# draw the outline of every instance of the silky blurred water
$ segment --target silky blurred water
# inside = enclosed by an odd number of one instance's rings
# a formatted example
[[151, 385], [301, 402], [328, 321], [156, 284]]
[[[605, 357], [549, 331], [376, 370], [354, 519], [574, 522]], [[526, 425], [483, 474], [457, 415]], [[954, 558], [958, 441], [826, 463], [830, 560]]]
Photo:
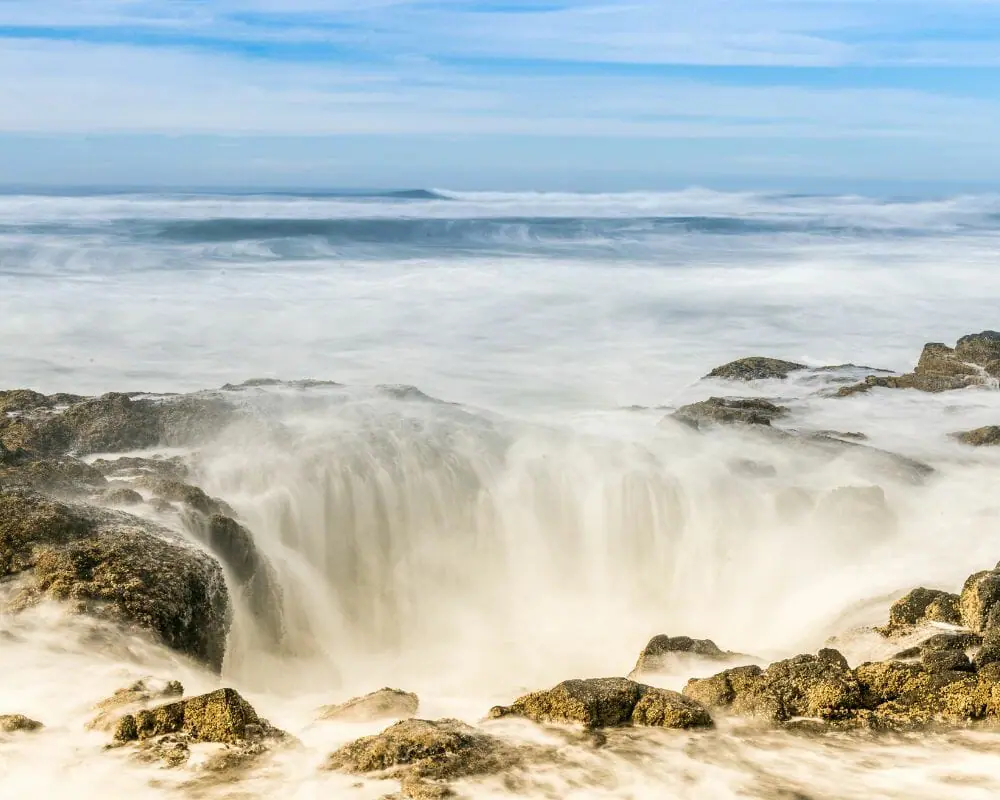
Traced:
[[[34, 715], [49, 726], [37, 736], [0, 739], [0, 798], [52, 793], [69, 781], [81, 797], [380, 797], [393, 787], [330, 775], [317, 768], [335, 746], [380, 727], [316, 722], [317, 707], [391, 684], [421, 694], [423, 716], [480, 720], [490, 706], [565, 678], [627, 674], [647, 639], [658, 633], [714, 638], [721, 646], [769, 660], [819, 648], [832, 637], [853, 663], [891, 654], [865, 626], [882, 623], [892, 598], [918, 584], [956, 590], [968, 574], [1000, 560], [995, 486], [1000, 454], [960, 446], [950, 433], [1000, 421], [1000, 393], [982, 387], [941, 395], [882, 390], [846, 399], [829, 397], [833, 388], [866, 370], [798, 373], [788, 380], [735, 385], [700, 379], [713, 366], [743, 355], [766, 354], [818, 365], [852, 363], [906, 371], [925, 343], [997, 326], [999, 200], [993, 196], [912, 201], [691, 191], [670, 194], [582, 195], [429, 193], [425, 196], [99, 196], [0, 197], [0, 358], [4, 386], [75, 392], [204, 390], [253, 377], [333, 379], [344, 386], [253, 388], [225, 392], [263, 424], [236, 428], [192, 454], [197, 483], [237, 508], [282, 585], [285, 636], [279, 649], [268, 644], [250, 610], [238, 607], [221, 682], [241, 689], [265, 716], [303, 741], [237, 785], [185, 784], [198, 772], [137, 765], [83, 727], [95, 702], [140, 677], [181, 678], [190, 692], [210, 689], [220, 681], [155, 645], [48, 606], [0, 619], [0, 711]], [[563, 743], [561, 767], [538, 766], [523, 792], [538, 797], [980, 798], [999, 791], [1000, 740], [988, 733], [901, 737], [877, 742], [844, 736], [814, 739], [723, 724], [716, 733], [628, 732], [601, 751]], [[878, 451], [804, 446], [775, 435], [733, 430], [704, 435], [661, 420], [678, 403], [734, 392], [777, 398], [792, 410], [778, 425], [797, 432], [832, 430], [863, 432], [871, 446], [922, 460], [936, 471], [920, 480]], [[842, 487], [874, 487], [885, 492], [887, 516], [854, 516], [829, 500]], [[462, 789], [482, 798], [505, 794], [501, 784], [486, 782]], [[689, 665], [661, 682], [676, 689], [705, 665]], [[551, 736], [516, 724], [496, 729], [514, 738]], [[789, 492], [815, 499], [805, 511], [788, 506]], [[416, 385], [419, 393], [379, 385]]]

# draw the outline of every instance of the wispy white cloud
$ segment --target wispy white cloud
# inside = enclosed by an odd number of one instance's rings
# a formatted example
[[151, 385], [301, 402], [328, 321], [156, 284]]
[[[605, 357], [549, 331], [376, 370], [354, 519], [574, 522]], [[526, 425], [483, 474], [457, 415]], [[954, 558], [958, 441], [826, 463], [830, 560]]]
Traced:
[[900, 88], [845, 87], [824, 89], [796, 86], [725, 86], [691, 78], [664, 81], [655, 76], [581, 75], [559, 77], [533, 74], [468, 75], [456, 68], [430, 63], [412, 65], [404, 72], [391, 67], [260, 61], [194, 50], [153, 51], [135, 46], [48, 42], [17, 42], [0, 49], [0, 74], [19, 76], [0, 83], [0, 130], [34, 133], [119, 132], [313, 134], [510, 134], [552, 136], [662, 137], [864, 139], [932, 139], [953, 144], [996, 141], [1000, 134], [1000, 99], [954, 96]]
[[952, 65], [996, 64], [1000, 30], [1000, 4], [991, 0], [723, 0], [571, 0], [553, 3], [490, 3], [471, 0], [185, 0], [5, 0], [0, 6], [0, 25], [116, 30], [123, 35], [169, 31], [211, 48], [247, 41], [320, 42], [352, 49], [354, 54], [378, 59], [409, 54], [435, 58], [522, 59], [649, 64], [830, 66], [834, 65], [940, 63]]

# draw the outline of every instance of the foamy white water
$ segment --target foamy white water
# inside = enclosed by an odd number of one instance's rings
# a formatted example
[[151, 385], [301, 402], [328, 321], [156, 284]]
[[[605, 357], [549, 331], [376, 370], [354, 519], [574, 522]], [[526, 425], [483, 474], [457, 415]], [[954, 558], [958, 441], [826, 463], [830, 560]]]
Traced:
[[[239, 400], [284, 431], [236, 430], [199, 451], [196, 482], [236, 507], [280, 577], [286, 633], [280, 648], [266, 644], [249, 613], [238, 613], [222, 678], [304, 743], [238, 786], [199, 786], [203, 796], [379, 797], [392, 787], [348, 780], [316, 769], [335, 746], [379, 727], [315, 722], [316, 707], [390, 684], [420, 693], [423, 716], [479, 720], [491, 705], [571, 677], [626, 674], [645, 642], [657, 632], [714, 638], [722, 647], [773, 659], [816, 649], [833, 636], [852, 663], [889, 655], [884, 642], [857, 628], [883, 622], [892, 597], [921, 583], [955, 590], [969, 573], [1000, 560], [995, 484], [1000, 454], [964, 449], [948, 433], [1000, 421], [1000, 392], [976, 389], [936, 396], [884, 391], [847, 399], [825, 398], [820, 376], [736, 388], [697, 380], [715, 364], [758, 352], [821, 365], [852, 362], [903, 370], [911, 367], [923, 344], [997, 326], [997, 199], [893, 203], [863, 198], [808, 198], [690, 192], [664, 195], [455, 195], [448, 199], [253, 197], [3, 198], [0, 204], [0, 354], [5, 386], [79, 392], [200, 390], [251, 377], [332, 378], [346, 388], [241, 390]], [[881, 742], [746, 731], [725, 725], [712, 735], [652, 732], [601, 752], [567, 745], [565, 768], [538, 777], [537, 796], [593, 798], [712, 797], [988, 797], [1000, 789], [1000, 740], [988, 734], [926, 735]], [[137, 766], [83, 727], [95, 702], [139, 677], [180, 678], [191, 692], [214, 687], [219, 679], [148, 643], [48, 607], [0, 620], [0, 705], [48, 723], [41, 735], [0, 742], [0, 797], [50, 793], [69, 780], [81, 796], [183, 797], [192, 774]], [[735, 430], [704, 436], [660, 422], [664, 406], [734, 391], [782, 398], [793, 410], [789, 428], [860, 431], [877, 447], [931, 463], [936, 475], [918, 482], [878, 454], [825, 452]], [[841, 486], [882, 486], [894, 521], [874, 526], [827, 511], [792, 513], [788, 490], [805, 489], [821, 498]], [[374, 388], [377, 384], [413, 384], [431, 397]], [[504, 793], [488, 782], [468, 790], [484, 798]], [[511, 736], [546, 736], [515, 724]], [[772, 468], [748, 476], [746, 460]], [[676, 688], [694, 672], [663, 679]]]

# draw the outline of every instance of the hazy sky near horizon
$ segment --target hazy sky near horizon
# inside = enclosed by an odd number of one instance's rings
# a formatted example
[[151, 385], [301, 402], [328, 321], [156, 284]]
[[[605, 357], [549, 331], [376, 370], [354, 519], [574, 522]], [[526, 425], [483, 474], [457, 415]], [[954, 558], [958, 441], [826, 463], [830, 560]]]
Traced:
[[1000, 0], [500, 0], [0, 0], [0, 183], [194, 185], [539, 187], [622, 188], [726, 179], [967, 182], [1000, 182]]

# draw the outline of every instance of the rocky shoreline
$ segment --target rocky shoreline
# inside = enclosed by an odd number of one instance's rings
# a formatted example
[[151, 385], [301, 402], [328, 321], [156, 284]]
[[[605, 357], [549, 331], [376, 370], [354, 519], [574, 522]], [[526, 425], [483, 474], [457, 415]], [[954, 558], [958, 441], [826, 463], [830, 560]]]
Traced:
[[[95, 398], [14, 390], [0, 392], [0, 600], [6, 613], [18, 613], [44, 600], [61, 602], [72, 612], [97, 616], [145, 635], [219, 673], [233, 616], [233, 592], [238, 590], [276, 646], [282, 638], [280, 588], [266, 559], [255, 546], [253, 534], [224, 499], [212, 497], [195, 484], [187, 458], [133, 454], [155, 448], [196, 446], [249, 419], [237, 396], [253, 382], [212, 393], [158, 397], [114, 393]], [[422, 720], [417, 695], [391, 688], [318, 710], [318, 719], [346, 722], [396, 721], [382, 732], [353, 741], [329, 756], [325, 770], [400, 780], [402, 796], [416, 799], [448, 796], [455, 781], [498, 774], [515, 783], [525, 766], [559, 759], [552, 746], [513, 744], [496, 728], [514, 719], [554, 730], [581, 729], [600, 747], [600, 731], [628, 727], [707, 731], [724, 719], [739, 718], [782, 729], [819, 734], [850, 731], [889, 732], [1000, 727], [1000, 564], [970, 575], [962, 587], [913, 588], [887, 610], [887, 622], [876, 631], [886, 642], [907, 641], [892, 658], [853, 666], [833, 647], [766, 664], [752, 656], [723, 650], [712, 641], [656, 634], [642, 651], [629, 677], [574, 678], [486, 710], [478, 726], [452, 719]], [[193, 746], [220, 745], [210, 769], [238, 776], [277, 748], [297, 746], [294, 738], [270, 725], [231, 687], [189, 698], [176, 680], [157, 688], [139, 682], [98, 705], [92, 728], [108, 733], [108, 747], [133, 749], [137, 758], [176, 768], [188, 762]], [[856, 432], [801, 433], [772, 425], [791, 414], [777, 399], [713, 397], [673, 411], [663, 422], [706, 434], [720, 426], [738, 426], [800, 446], [832, 452], [863, 452], [886, 463], [907, 481], [922, 482], [934, 474], [930, 465], [871, 447]], [[962, 337], [954, 347], [928, 343], [912, 373], [896, 375], [874, 370], [865, 379], [828, 392], [833, 401], [880, 389], [939, 392], [996, 388], [1000, 372], [1000, 333], [989, 331]], [[818, 367], [753, 356], [717, 368], [705, 377], [714, 381], [783, 381]], [[891, 524], [880, 488], [848, 487], [816, 500], [832, 509], [851, 508], [877, 527]], [[685, 663], [685, 659], [726, 667], [710, 677], [691, 679], [679, 693], [640, 682]], [[35, 735], [46, 723], [0, 707], [0, 748], [5, 737]], [[957, 440], [969, 446], [1000, 445], [1000, 425], [955, 432]], [[748, 475], [767, 466], [747, 463]], [[304, 390], [322, 382], [300, 382]]]

